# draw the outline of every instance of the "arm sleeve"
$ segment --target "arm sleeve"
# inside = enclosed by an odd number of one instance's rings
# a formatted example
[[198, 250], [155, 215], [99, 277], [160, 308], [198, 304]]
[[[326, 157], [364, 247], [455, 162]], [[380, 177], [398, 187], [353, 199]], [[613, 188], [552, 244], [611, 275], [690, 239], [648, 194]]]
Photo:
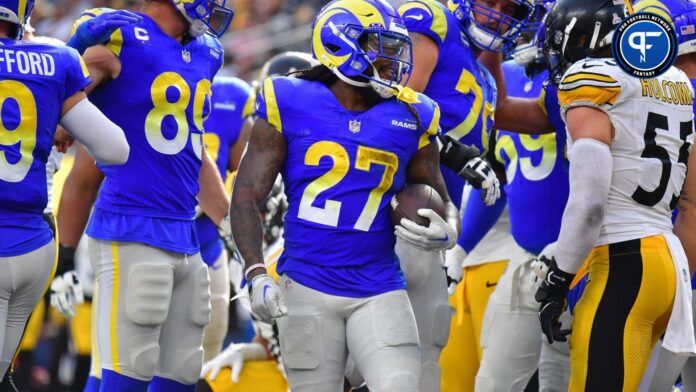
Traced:
[[555, 256], [560, 269], [569, 273], [576, 273], [591, 250], [595, 246], [600, 233], [611, 184], [613, 163], [611, 152], [607, 145], [594, 139], [582, 138], [574, 142], [570, 155], [570, 167], [569, 171], [570, 195], [562, 219], [559, 238], [557, 242]]
[[91, 156], [101, 163], [108, 164], [122, 164], [127, 161], [129, 154], [129, 147], [124, 133], [122, 129], [111, 121], [96, 107], [87, 99], [84, 99], [79, 102], [62, 117], [60, 123], [65, 129], [86, 147]]
[[467, 201], [462, 220], [462, 230], [457, 243], [468, 253], [469, 253], [476, 247], [498, 220], [504, 211], [507, 201], [505, 193], [504, 192], [494, 205], [489, 207], [485, 206], [481, 197], [481, 190], [472, 189]]

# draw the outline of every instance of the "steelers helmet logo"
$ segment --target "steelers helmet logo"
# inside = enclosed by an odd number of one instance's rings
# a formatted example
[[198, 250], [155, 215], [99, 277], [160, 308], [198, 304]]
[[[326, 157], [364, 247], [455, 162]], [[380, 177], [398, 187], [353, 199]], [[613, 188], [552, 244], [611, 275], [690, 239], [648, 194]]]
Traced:
[[654, 13], [636, 13], [624, 19], [615, 30], [612, 47], [613, 55], [621, 69], [630, 75], [642, 79], [656, 77], [667, 71], [673, 64], [678, 52], [678, 43], [676, 33], [670, 21]]

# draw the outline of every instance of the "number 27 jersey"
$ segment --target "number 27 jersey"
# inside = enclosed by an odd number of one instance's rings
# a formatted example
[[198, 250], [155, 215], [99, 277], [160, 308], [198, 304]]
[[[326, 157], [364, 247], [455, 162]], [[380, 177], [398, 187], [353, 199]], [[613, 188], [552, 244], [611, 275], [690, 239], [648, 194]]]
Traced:
[[405, 184], [408, 164], [419, 149], [427, 146], [438, 129], [439, 110], [436, 104], [425, 96], [408, 90], [413, 110], [418, 112], [420, 128], [406, 105], [395, 98], [381, 102], [364, 112], [350, 112], [339, 103], [331, 90], [321, 83], [286, 77], [265, 80], [258, 102], [257, 114], [281, 133], [286, 143], [287, 152], [282, 174], [289, 205], [285, 220], [285, 249], [278, 266], [278, 271], [289, 276], [298, 283], [328, 294], [351, 297], [366, 297], [406, 287], [394, 250], [395, 238], [390, 220], [390, 200]]
[[693, 137], [693, 89], [687, 76], [681, 71], [673, 67], [661, 76], [651, 79], [638, 79], [626, 74], [610, 59], [587, 59], [574, 64], [566, 73], [557, 91], [564, 119], [569, 109], [579, 106], [588, 106], [604, 111], [609, 117], [615, 130], [615, 134], [610, 146], [613, 162], [612, 182], [598, 245], [635, 239], [664, 232], [672, 232], [671, 215], [682, 189], [686, 174], [686, 167]]

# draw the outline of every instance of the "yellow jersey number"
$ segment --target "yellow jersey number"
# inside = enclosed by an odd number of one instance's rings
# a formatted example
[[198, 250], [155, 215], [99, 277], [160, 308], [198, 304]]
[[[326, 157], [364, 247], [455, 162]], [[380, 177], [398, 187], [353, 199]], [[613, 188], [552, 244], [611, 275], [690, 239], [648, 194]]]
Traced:
[[474, 75], [466, 69], [463, 69], [457, 84], [454, 89], [463, 94], [468, 94], [473, 93], [475, 98], [467, 116], [464, 121], [445, 134], [457, 140], [459, 140], [468, 135], [474, 128], [480, 117], [482, 121], [481, 138], [482, 145], [486, 150], [488, 147], [488, 133], [487, 126], [488, 122], [493, 116], [495, 111], [493, 105], [489, 102], [484, 102], [484, 97], [482, 88], [478, 84]]
[[[163, 154], [174, 155], [182, 151], [185, 147], [189, 138], [189, 123], [187, 119], [186, 110], [191, 103], [191, 90], [182, 76], [174, 72], [164, 72], [155, 78], [151, 87], [151, 98], [154, 106], [147, 115], [145, 125], [146, 139], [153, 149]], [[195, 127], [202, 131], [205, 119], [203, 113], [205, 102], [210, 100], [212, 93], [210, 80], [203, 79], [198, 82], [194, 91], [193, 106], [193, 119]], [[172, 116], [177, 124], [177, 132], [173, 139], [165, 138], [162, 131], [162, 122], [168, 116]], [[191, 138], [196, 154], [200, 158], [202, 142], [198, 134], [194, 134]], [[179, 96], [175, 102], [170, 102], [167, 98], [167, 91], [171, 88], [178, 90]]]
[[33, 94], [29, 88], [21, 82], [3, 79], [0, 83], [0, 109], [7, 99], [12, 99], [17, 103], [19, 110], [18, 126], [11, 130], [7, 128], [4, 121], [0, 118], [0, 145], [9, 146], [19, 144], [21, 157], [16, 163], [10, 163], [4, 151], [0, 151], [0, 180], [14, 183], [21, 182], [29, 172], [34, 159], [33, 154], [36, 145], [37, 123], [38, 125], [36, 101]]
[[557, 153], [556, 133], [534, 136], [518, 134], [521, 146], [524, 150], [529, 152], [542, 151], [542, 157], [539, 163], [535, 165], [530, 157], [525, 157], [519, 158], [517, 148], [511, 136], [505, 134], [497, 139], [495, 152], [496, 158], [499, 162], [504, 163], [506, 159], [500, 154], [504, 151], [506, 156], [509, 160], [506, 171], [507, 182], [511, 183], [517, 174], [518, 166], [524, 177], [530, 181], [540, 181], [548, 177], [552, 172], [556, 162], [557, 157]]
[[[345, 178], [351, 166], [348, 151], [338, 143], [329, 141], [320, 141], [310, 146], [305, 155], [305, 164], [309, 166], [318, 166], [322, 157], [329, 157], [332, 161], [332, 167], [329, 171], [312, 182], [306, 187], [303, 193], [298, 212], [298, 217], [315, 223], [337, 227], [342, 203], [334, 200], [326, 200], [324, 208], [312, 206], [319, 194], [333, 187]], [[384, 166], [384, 172], [380, 182], [370, 193], [366, 203], [354, 227], [357, 231], [369, 231], [378, 211], [383, 196], [392, 185], [394, 176], [398, 169], [399, 162], [397, 156], [390, 152], [359, 145], [356, 158], [355, 169], [370, 172], [372, 165]]]

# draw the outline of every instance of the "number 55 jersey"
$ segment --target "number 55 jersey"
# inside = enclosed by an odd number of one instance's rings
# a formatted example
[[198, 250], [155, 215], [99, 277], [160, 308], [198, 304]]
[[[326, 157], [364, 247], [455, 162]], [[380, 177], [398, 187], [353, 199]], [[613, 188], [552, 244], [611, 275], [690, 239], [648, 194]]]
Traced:
[[390, 200], [405, 185], [408, 164], [418, 150], [429, 145], [431, 136], [438, 132], [439, 110], [436, 104], [425, 96], [406, 88], [398, 98], [383, 101], [364, 112], [349, 112], [338, 102], [331, 90], [322, 83], [283, 77], [266, 80], [257, 102], [257, 115], [281, 132], [288, 148], [282, 174], [289, 205], [285, 220], [285, 249], [278, 264], [278, 271], [303, 285], [324, 293], [345, 297], [362, 298], [405, 288], [405, 282], [394, 250], [395, 242], [394, 229], [390, 222]]
[[[194, 254], [199, 251], [199, 243], [195, 231], [194, 214], [199, 187], [198, 180], [201, 164], [203, 123], [210, 112], [211, 80], [222, 65], [223, 53], [220, 43], [215, 39], [206, 35], [182, 44], [161, 31], [155, 22], [146, 15], [140, 14], [143, 22], [119, 28], [109, 39], [105, 47], [120, 59], [121, 71], [115, 79], [100, 86], [90, 95], [90, 99], [109, 118], [123, 129], [131, 148], [131, 154], [127, 163], [117, 167], [100, 166], [106, 175], [87, 230], [88, 235], [102, 240], [139, 242], [177, 253]], [[95, 14], [109, 10], [98, 9], [85, 12], [77, 24]]]
[[672, 231], [671, 217], [684, 183], [693, 134], [693, 89], [687, 76], [681, 71], [674, 67], [661, 76], [651, 79], [640, 79], [632, 77], [620, 70], [611, 59], [586, 59], [573, 65], [565, 74], [558, 90], [558, 95], [564, 117], [568, 109], [578, 106], [589, 106], [605, 112], [609, 117], [616, 131], [610, 147], [613, 158], [613, 177], [598, 244], [614, 243]]
[[65, 100], [86, 87], [90, 81], [88, 72], [78, 53], [71, 48], [24, 42], [0, 38], [0, 257], [12, 257], [33, 251], [51, 242], [52, 234], [42, 215], [47, 203], [46, 165], [53, 143], [53, 139]]

